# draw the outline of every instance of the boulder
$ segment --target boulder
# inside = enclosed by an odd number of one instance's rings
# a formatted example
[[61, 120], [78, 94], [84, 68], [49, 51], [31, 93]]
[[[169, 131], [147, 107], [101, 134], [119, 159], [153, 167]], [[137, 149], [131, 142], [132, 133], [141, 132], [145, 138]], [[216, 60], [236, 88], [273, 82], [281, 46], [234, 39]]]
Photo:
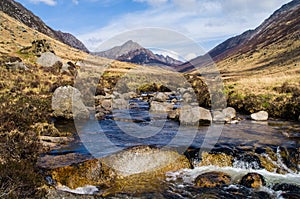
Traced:
[[166, 177], [166, 172], [179, 170], [185, 168], [191, 168], [189, 161], [184, 155], [181, 155], [174, 151], [168, 150], [164, 150], [147, 146], [136, 146], [106, 157], [86, 161], [81, 163], [54, 169], [51, 172], [52, 179], [60, 186], [67, 186], [73, 189], [90, 185], [106, 187], [110, 187], [109, 192], [104, 194], [125, 192], [126, 193], [132, 193], [133, 190], [136, 193], [144, 191], [151, 191], [151, 186], [160, 186], [159, 182], [163, 181]]
[[268, 120], [268, 112], [264, 111], [259, 111], [259, 112], [251, 114], [251, 119], [258, 121], [264, 121]]
[[231, 119], [232, 119], [236, 117], [236, 110], [235, 109], [231, 107], [228, 107], [224, 109], [223, 108], [222, 112], [225, 116], [225, 118], [228, 117]]
[[64, 86], [56, 89], [53, 95], [52, 100], [52, 109], [54, 110], [53, 115], [56, 117], [62, 117], [68, 119], [73, 119], [71, 118], [78, 119], [89, 119], [90, 114], [88, 110], [82, 101], [81, 96], [81, 94], [79, 90], [73, 87], [69, 86]]
[[191, 166], [188, 159], [183, 155], [181, 155], [174, 151], [170, 150], [164, 150], [148, 146], [136, 146], [104, 158], [103, 157], [103, 162], [114, 170], [119, 177], [124, 177], [137, 174], [145, 173], [149, 173], [150, 175], [161, 176], [165, 176], [165, 173], [169, 171], [175, 171], [184, 168], [190, 168]]
[[1, 63], [0, 61], [0, 65], [2, 64], [9, 70], [28, 70], [28, 68], [22, 61], [19, 57], [7, 57], [9, 58], [4, 58], [4, 59]]
[[201, 107], [183, 106], [181, 109], [179, 119], [180, 123], [184, 125], [198, 125], [200, 121], [201, 122], [210, 122], [212, 121], [212, 117], [210, 111], [206, 109]]
[[213, 115], [212, 113], [213, 117], [213, 121], [216, 122], [225, 122], [226, 121], [225, 114], [223, 112], [219, 111], [213, 111]]
[[246, 174], [246, 175], [242, 177], [240, 184], [246, 187], [251, 188], [259, 188], [265, 185], [266, 184], [264, 178], [261, 174], [255, 173], [250, 173]]
[[161, 92], [158, 92], [154, 97], [153, 101], [154, 100], [155, 101], [162, 102], [166, 102], [167, 101], [169, 97], [165, 94]]
[[231, 177], [227, 174], [222, 172], [218, 172], [212, 171], [214, 172], [210, 172], [199, 175], [195, 180], [195, 185], [198, 187], [205, 188], [209, 188], [220, 187], [225, 185], [229, 185], [231, 181]]
[[60, 64], [57, 63], [61, 63], [61, 68], [62, 66], [62, 62], [61, 58], [55, 55], [54, 53], [50, 52], [45, 52], [43, 53], [42, 53], [40, 57], [37, 60], [37, 64], [38, 64], [44, 67], [53, 67]]

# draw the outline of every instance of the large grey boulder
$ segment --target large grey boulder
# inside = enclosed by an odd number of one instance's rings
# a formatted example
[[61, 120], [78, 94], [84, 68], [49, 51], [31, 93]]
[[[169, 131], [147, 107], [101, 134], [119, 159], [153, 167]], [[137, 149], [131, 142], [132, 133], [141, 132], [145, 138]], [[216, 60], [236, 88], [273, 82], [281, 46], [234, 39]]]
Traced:
[[54, 53], [50, 52], [44, 52], [46, 53], [42, 53], [40, 57], [37, 60], [37, 64], [38, 64], [44, 67], [52, 67], [58, 63], [62, 63], [62, 62], [61, 58], [55, 55]]
[[73, 87], [69, 86], [64, 86], [56, 89], [53, 95], [52, 100], [52, 109], [54, 110], [53, 115], [56, 117], [62, 117], [68, 119], [73, 119], [71, 118], [78, 119], [89, 119], [90, 115], [89, 111], [88, 110], [82, 101], [81, 96], [81, 94], [79, 90]]
[[259, 111], [259, 112], [251, 114], [251, 119], [258, 121], [264, 121], [268, 120], [268, 112], [264, 111]]
[[200, 123], [198, 122], [210, 122], [212, 121], [212, 117], [210, 111], [206, 109], [201, 107], [183, 106], [181, 109], [179, 119], [180, 123], [184, 125], [196, 125]]

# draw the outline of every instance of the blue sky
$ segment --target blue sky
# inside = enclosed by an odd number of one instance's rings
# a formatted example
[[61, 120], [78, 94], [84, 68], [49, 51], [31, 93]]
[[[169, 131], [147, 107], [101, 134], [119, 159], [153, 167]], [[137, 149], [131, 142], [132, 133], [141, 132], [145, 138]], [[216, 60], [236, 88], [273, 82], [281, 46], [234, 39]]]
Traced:
[[42, 19], [46, 24], [54, 29], [71, 33], [77, 37], [92, 51], [96, 50], [99, 45], [110, 38], [123, 32], [139, 28], [146, 28], [151, 27], [164, 28], [178, 32], [191, 39], [208, 51], [218, 44], [230, 37], [241, 33], [249, 29], [253, 29], [259, 25], [277, 9], [291, 0], [186, 0], [16, 0]]

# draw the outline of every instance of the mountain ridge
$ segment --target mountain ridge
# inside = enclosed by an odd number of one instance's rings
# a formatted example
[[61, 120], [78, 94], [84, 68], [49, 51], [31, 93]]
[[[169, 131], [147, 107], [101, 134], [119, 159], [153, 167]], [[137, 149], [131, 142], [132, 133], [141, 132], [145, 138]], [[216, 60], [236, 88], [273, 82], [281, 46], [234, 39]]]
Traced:
[[204, 61], [206, 56], [210, 56], [215, 63], [218, 63], [227, 59], [247, 53], [253, 53], [274, 44], [279, 43], [285, 39], [292, 40], [290, 37], [299, 37], [300, 22], [300, 18], [298, 13], [300, 12], [300, 0], [294, 0], [282, 6], [271, 15], [265, 20], [256, 28], [252, 30], [248, 30], [239, 35], [230, 38], [218, 45], [207, 53], [205, 56], [200, 56], [181, 65], [178, 69], [179, 71], [184, 72], [190, 71], [195, 67], [190, 64], [193, 63], [201, 63], [198, 65], [200, 67], [208, 63]]
[[74, 36], [72, 34], [54, 30], [45, 24], [41, 19], [26, 8], [21, 4], [20, 3], [13, 0], [1, 0], [0, 3], [0, 11], [2, 11], [12, 17], [31, 28], [32, 28], [38, 31], [62, 42], [70, 46], [83, 51], [85, 52], [89, 52], [89, 51], [81, 41], [80, 41]]
[[129, 40], [120, 46], [116, 46], [108, 50], [100, 52], [95, 52], [91, 54], [96, 55], [101, 57], [105, 57], [110, 59], [114, 59], [120, 61], [128, 62], [143, 65], [153, 65], [172, 66], [176, 66], [182, 64], [182, 62], [173, 58], [169, 56], [166, 56], [155, 54], [150, 50], [147, 49], [143, 47], [139, 44], [131, 40]]

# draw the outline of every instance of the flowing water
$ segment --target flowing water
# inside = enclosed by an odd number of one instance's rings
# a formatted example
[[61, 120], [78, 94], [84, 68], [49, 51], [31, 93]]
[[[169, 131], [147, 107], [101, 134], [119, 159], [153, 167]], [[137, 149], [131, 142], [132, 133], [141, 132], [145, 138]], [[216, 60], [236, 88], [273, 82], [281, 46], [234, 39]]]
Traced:
[[[78, 153], [95, 157], [104, 157], [130, 147], [140, 145], [151, 145], [163, 148], [163, 147], [176, 149], [180, 153], [185, 153], [189, 159], [195, 163], [201, 161], [201, 152], [207, 150], [217, 154], [221, 152], [232, 155], [235, 159], [231, 167], [219, 167], [215, 165], [197, 167], [191, 169], [187, 169], [172, 173], [168, 173], [165, 182], [167, 188], [163, 191], [139, 194], [138, 198], [247, 198], [296, 198], [300, 198], [300, 175], [299, 170], [300, 124], [295, 122], [276, 120], [271, 120], [264, 122], [258, 122], [249, 120], [244, 116], [239, 116], [242, 120], [233, 124], [214, 124], [197, 127], [193, 126], [181, 126], [178, 122], [167, 119], [165, 114], [150, 114], [148, 104], [137, 100], [139, 104], [139, 109], [122, 110], [115, 110], [112, 115], [108, 115], [105, 120], [98, 121], [92, 119], [86, 122], [77, 122], [78, 140], [66, 147], [50, 152], [52, 156], [70, 153]], [[193, 184], [196, 177], [201, 174], [210, 171], [221, 171], [230, 175], [232, 179], [231, 185], [214, 188], [196, 188]], [[263, 168], [253, 159], [246, 157], [249, 152], [271, 159], [266, 151], [267, 147], [273, 150], [278, 159], [272, 163], [278, 168], [285, 171], [283, 175], [277, 172], [270, 172]], [[265, 177], [266, 185], [258, 189], [251, 189], [241, 186], [238, 182], [243, 176], [250, 172], [255, 172], [260, 174]], [[75, 190], [71, 190], [66, 187], [60, 187], [64, 190], [84, 194], [101, 191], [95, 187], [88, 187]], [[282, 156], [282, 149], [293, 155], [296, 160], [296, 166], [291, 167]], [[128, 193], [117, 195], [121, 198], [134, 197]]]

